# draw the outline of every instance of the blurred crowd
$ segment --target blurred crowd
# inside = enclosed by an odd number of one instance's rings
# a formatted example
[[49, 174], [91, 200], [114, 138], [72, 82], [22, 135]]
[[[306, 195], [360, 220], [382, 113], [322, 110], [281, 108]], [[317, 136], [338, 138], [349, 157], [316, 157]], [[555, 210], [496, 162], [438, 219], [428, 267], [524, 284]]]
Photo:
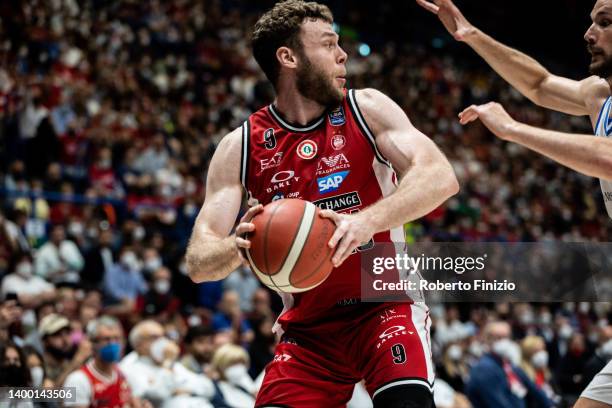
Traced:
[[[219, 139], [274, 96], [249, 53], [248, 31], [258, 15], [239, 1], [118, 1], [34, 0], [0, 5], [0, 386], [77, 386], [79, 404], [86, 405], [95, 391], [89, 384], [94, 381], [119, 383], [108, 398], [127, 399], [134, 406], [252, 406], [264, 366], [273, 358], [275, 339], [270, 329], [280, 310], [279, 297], [262, 287], [247, 268], [240, 268], [223, 281], [196, 285], [187, 277], [183, 257], [194, 219], [205, 196], [206, 169]], [[452, 162], [461, 184], [461, 193], [423, 219], [405, 226], [407, 241], [607, 241], [611, 232], [597, 183], [518, 147], [497, 140], [481, 126], [460, 127], [456, 114], [471, 103], [499, 100], [520, 121], [564, 131], [592, 133], [588, 121], [545, 111], [531, 105], [488, 70], [472, 67], [449, 54], [411, 44], [386, 43], [362, 57], [353, 35], [341, 43], [348, 53], [349, 84], [352, 88], [375, 87], [387, 93], [404, 108], [414, 124], [437, 143]], [[432, 341], [438, 376], [435, 393], [438, 407], [499, 407], [509, 385], [493, 383], [491, 358], [521, 368], [511, 391], [529, 406], [546, 406], [539, 393], [560, 406], [573, 401], [599, 368], [612, 358], [611, 303], [580, 303], [556, 304], [432, 305]], [[360, 385], [350, 406], [365, 407], [371, 404]]]

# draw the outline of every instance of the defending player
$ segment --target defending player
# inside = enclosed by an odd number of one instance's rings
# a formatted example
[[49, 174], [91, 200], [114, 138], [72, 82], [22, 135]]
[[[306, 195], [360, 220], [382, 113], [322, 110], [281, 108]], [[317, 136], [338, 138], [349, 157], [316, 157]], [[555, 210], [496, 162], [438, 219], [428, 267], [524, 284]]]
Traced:
[[[612, 135], [610, 85], [612, 81], [612, 0], [597, 0], [591, 13], [592, 24], [584, 35], [592, 60], [589, 68], [592, 76], [581, 81], [577, 81], [553, 75], [532, 58], [500, 43], [470, 24], [451, 0], [415, 0], [424, 8], [437, 15], [446, 28], [454, 38], [471, 46], [498, 73], [525, 96], [538, 105], [577, 116], [589, 115], [597, 137], [574, 135], [536, 128], [514, 121], [498, 103], [491, 103], [480, 106], [471, 106], [460, 114], [461, 123], [465, 124], [478, 118], [494, 133], [501, 138], [521, 144], [579, 172], [599, 178], [608, 215], [612, 218], [612, 140], [602, 138]], [[610, 362], [593, 380], [583, 393], [575, 408], [599, 408], [612, 406], [612, 362]]]
[[[251, 115], [241, 128], [234, 130], [221, 141], [209, 167], [206, 198], [196, 222], [187, 252], [189, 274], [195, 282], [223, 279], [241, 263], [238, 248], [248, 248], [251, 243], [239, 236], [255, 228], [250, 220], [266, 204], [277, 198], [300, 198], [317, 203], [337, 226], [329, 245], [336, 248], [332, 259], [336, 268], [325, 282], [311, 291], [283, 297], [285, 308], [278, 321], [284, 333], [266, 372], [256, 403], [256, 407], [342, 407], [350, 399], [355, 383], [364, 378], [376, 407], [431, 407], [431, 392], [434, 376], [429, 345], [429, 320], [427, 307], [421, 303], [360, 303], [360, 256], [350, 254], [361, 244], [363, 251], [379, 243], [403, 240], [402, 224], [425, 215], [458, 191], [458, 184], [450, 164], [430, 139], [414, 128], [400, 107], [376, 89], [344, 90], [347, 53], [338, 45], [338, 36], [332, 28], [332, 14], [326, 6], [315, 3], [292, 0], [277, 4], [256, 22], [253, 37], [253, 54], [277, 92], [275, 102]], [[230, 235], [245, 190], [248, 196], [250, 209], [241, 220], [235, 235]]]

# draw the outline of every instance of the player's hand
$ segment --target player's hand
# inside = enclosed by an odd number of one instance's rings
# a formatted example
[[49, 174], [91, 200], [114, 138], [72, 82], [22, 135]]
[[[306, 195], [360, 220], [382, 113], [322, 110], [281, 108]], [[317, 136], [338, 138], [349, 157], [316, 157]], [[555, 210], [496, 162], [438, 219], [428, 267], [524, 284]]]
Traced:
[[444, 26], [455, 39], [459, 41], [465, 41], [468, 36], [476, 31], [475, 27], [466, 19], [458, 8], [454, 4], [451, 0], [416, 0], [419, 5], [429, 11], [438, 16]]
[[360, 213], [348, 215], [349, 214], [340, 214], [330, 210], [323, 210], [320, 214], [322, 218], [327, 218], [333, 221], [336, 225], [336, 229], [328, 244], [330, 248], [337, 248], [332, 258], [332, 262], [336, 268], [341, 265], [351, 254], [357, 247], [366, 243], [371, 239], [375, 232], [369, 223], [359, 215]]
[[463, 125], [479, 119], [489, 130], [501, 139], [507, 140], [518, 123], [509, 115], [499, 103], [493, 102], [482, 105], [472, 105], [459, 114], [460, 122]]
[[245, 249], [251, 248], [251, 243], [246, 237], [246, 233], [255, 231], [255, 225], [250, 222], [255, 216], [263, 210], [263, 205], [260, 204], [250, 208], [243, 216], [240, 220], [239, 224], [236, 229], [235, 233], [236, 237], [235, 240], [238, 251], [244, 264], [248, 264], [245, 252], [244, 253]]

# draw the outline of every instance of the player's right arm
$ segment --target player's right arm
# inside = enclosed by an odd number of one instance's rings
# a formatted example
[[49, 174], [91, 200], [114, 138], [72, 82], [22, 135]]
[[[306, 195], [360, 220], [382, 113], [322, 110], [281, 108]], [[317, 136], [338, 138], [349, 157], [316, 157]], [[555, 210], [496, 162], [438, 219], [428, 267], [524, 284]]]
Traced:
[[[243, 262], [237, 246], [248, 247], [249, 242], [230, 234], [240, 210], [243, 192], [239, 176], [241, 152], [241, 127], [230, 133], [222, 139], [212, 159], [208, 170], [205, 201], [196, 219], [186, 254], [186, 263], [188, 274], [194, 282], [212, 281], [224, 279]], [[261, 209], [261, 205], [252, 208], [246, 213], [236, 231], [238, 235], [254, 229], [253, 224], [247, 222]]]
[[594, 76], [578, 81], [558, 76], [552, 74], [538, 62], [532, 58], [499, 42], [472, 25], [463, 15], [451, 0], [416, 0], [419, 5], [438, 16], [445, 27], [456, 40], [465, 42], [470, 46], [502, 77], [526, 97], [536, 104], [551, 109], [578, 116], [590, 115], [594, 123], [601, 106], [610, 92], [606, 81]]

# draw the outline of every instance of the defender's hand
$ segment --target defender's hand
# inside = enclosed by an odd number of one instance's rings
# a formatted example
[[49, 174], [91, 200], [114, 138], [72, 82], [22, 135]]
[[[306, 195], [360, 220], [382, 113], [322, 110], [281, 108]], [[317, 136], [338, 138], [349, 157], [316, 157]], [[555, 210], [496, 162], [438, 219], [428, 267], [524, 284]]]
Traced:
[[263, 205], [259, 204], [249, 209], [240, 220], [240, 222], [236, 229], [235, 233], [236, 237], [235, 240], [238, 251], [244, 264], [248, 264], [246, 254], [244, 250], [251, 247], [251, 242], [246, 239], [246, 233], [255, 231], [255, 225], [250, 222], [255, 216], [263, 210]]
[[486, 104], [477, 106], [473, 105], [469, 107], [459, 114], [460, 122], [463, 125], [478, 119], [493, 133], [500, 138], [506, 140], [508, 139], [513, 129], [518, 124], [504, 109], [499, 103], [491, 102]]
[[320, 214], [322, 218], [327, 218], [333, 221], [336, 225], [336, 229], [328, 244], [330, 248], [337, 248], [332, 258], [332, 262], [336, 268], [341, 265], [351, 254], [353, 250], [367, 242], [371, 239], [375, 232], [370, 224], [365, 221], [359, 212], [353, 215], [339, 214], [330, 210], [323, 210]]
[[419, 5], [432, 13], [437, 15], [445, 27], [454, 38], [459, 41], [465, 41], [467, 36], [474, 33], [476, 29], [463, 15], [459, 9], [454, 4], [451, 0], [433, 0], [433, 2], [428, 0], [416, 0]]

